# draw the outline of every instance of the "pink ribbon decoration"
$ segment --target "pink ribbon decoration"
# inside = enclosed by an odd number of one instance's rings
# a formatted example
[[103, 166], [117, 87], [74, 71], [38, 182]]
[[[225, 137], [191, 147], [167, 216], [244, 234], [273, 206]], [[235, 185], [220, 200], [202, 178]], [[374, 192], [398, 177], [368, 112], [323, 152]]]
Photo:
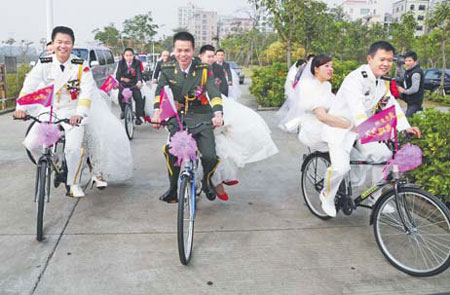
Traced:
[[45, 107], [49, 107], [52, 103], [52, 99], [54, 91], [54, 85], [50, 85], [50, 86], [40, 89], [34, 92], [21, 97], [17, 99], [17, 104], [22, 105], [42, 104]]
[[388, 140], [392, 138], [392, 133], [396, 137], [397, 118], [395, 110], [395, 106], [392, 106], [384, 110], [383, 110], [367, 119], [367, 120], [363, 122], [356, 128], [361, 140], [362, 145], [363, 144], [376, 141], [383, 141]]
[[36, 131], [35, 135], [31, 144], [32, 148], [35, 149], [44, 145], [47, 147], [49, 147], [56, 143], [61, 137], [61, 132], [58, 126], [54, 124], [48, 123], [37, 123], [36, 127]]
[[122, 92], [123, 101], [124, 103], [128, 103], [130, 99], [132, 96], [132, 90], [131, 92], [130, 88], [124, 88]]
[[110, 75], [104, 82], [100, 88], [102, 90], [106, 93], [108, 93], [113, 89], [118, 87], [119, 83], [115, 78], [113, 75]]
[[183, 131], [179, 131], [174, 134], [171, 138], [169, 144], [169, 151], [173, 156], [177, 157], [177, 161], [175, 165], [180, 166], [182, 165], [183, 160], [187, 159], [191, 159], [193, 160], [197, 159], [197, 143], [190, 133], [186, 130]]
[[413, 170], [422, 165], [422, 158], [423, 154], [422, 150], [418, 146], [408, 143], [403, 145], [400, 149], [395, 155], [394, 159], [389, 160], [387, 164], [383, 169], [383, 178], [386, 180], [391, 170], [394, 165], [398, 166], [400, 172], [404, 172]]

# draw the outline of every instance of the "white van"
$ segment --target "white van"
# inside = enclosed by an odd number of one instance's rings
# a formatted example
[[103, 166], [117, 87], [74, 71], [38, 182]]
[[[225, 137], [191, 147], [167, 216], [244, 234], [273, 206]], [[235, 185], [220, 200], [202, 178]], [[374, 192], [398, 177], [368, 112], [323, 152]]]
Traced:
[[82, 59], [87, 60], [90, 66], [95, 80], [98, 87], [100, 87], [109, 75], [113, 74], [115, 70], [117, 64], [115, 60], [112, 52], [109, 48], [101, 46], [95, 47], [73, 47], [72, 53]]

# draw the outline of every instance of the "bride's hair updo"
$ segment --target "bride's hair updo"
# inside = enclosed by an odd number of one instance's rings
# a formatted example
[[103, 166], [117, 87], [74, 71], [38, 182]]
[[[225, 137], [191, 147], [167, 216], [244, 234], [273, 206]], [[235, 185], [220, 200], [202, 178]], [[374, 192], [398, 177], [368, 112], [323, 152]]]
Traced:
[[332, 61], [332, 57], [322, 54], [314, 57], [311, 64], [311, 72], [314, 76], [315, 74], [315, 68], [317, 68], [331, 61]]

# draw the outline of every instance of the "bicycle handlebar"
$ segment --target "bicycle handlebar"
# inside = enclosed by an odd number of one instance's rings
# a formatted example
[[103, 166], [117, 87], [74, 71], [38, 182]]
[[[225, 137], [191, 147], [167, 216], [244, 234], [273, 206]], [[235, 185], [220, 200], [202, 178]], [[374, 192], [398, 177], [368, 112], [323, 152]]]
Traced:
[[[32, 120], [39, 123], [43, 123], [43, 121], [42, 121], [36, 117], [29, 115], [27, 115], [23, 118], [18, 118], [14, 116], [13, 117], [14, 120], [24, 120], [22, 121]], [[68, 124], [70, 123], [70, 119], [64, 118], [66, 119], [61, 119], [50, 123], [54, 124], [66, 123]], [[49, 123], [51, 122], [47, 122], [45, 123]], [[78, 125], [79, 124], [75, 125], [78, 126]]]

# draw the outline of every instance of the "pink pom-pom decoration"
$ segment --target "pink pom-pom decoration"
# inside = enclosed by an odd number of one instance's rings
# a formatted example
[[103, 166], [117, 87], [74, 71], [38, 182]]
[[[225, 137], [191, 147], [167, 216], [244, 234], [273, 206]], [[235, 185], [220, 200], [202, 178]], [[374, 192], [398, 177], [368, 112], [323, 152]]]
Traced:
[[389, 174], [390, 169], [393, 165], [397, 165], [400, 172], [404, 172], [413, 170], [418, 167], [422, 164], [422, 157], [423, 153], [419, 146], [408, 143], [403, 145], [399, 151], [396, 154], [394, 159], [389, 161], [383, 170], [383, 176], [385, 180]]
[[132, 96], [132, 90], [131, 92], [130, 88], [124, 88], [122, 92], [123, 100], [123, 102], [127, 103], [129, 101]]
[[44, 145], [47, 147], [49, 147], [56, 143], [61, 137], [61, 131], [60, 131], [58, 126], [54, 124], [42, 123], [41, 123], [36, 126], [36, 134], [33, 141], [32, 146], [37, 148], [38, 147]]
[[177, 131], [171, 138], [169, 144], [169, 151], [173, 156], [177, 157], [177, 161], [176, 165], [180, 167], [184, 159], [193, 159], [193, 160], [197, 159], [197, 144], [194, 138], [186, 131]]

